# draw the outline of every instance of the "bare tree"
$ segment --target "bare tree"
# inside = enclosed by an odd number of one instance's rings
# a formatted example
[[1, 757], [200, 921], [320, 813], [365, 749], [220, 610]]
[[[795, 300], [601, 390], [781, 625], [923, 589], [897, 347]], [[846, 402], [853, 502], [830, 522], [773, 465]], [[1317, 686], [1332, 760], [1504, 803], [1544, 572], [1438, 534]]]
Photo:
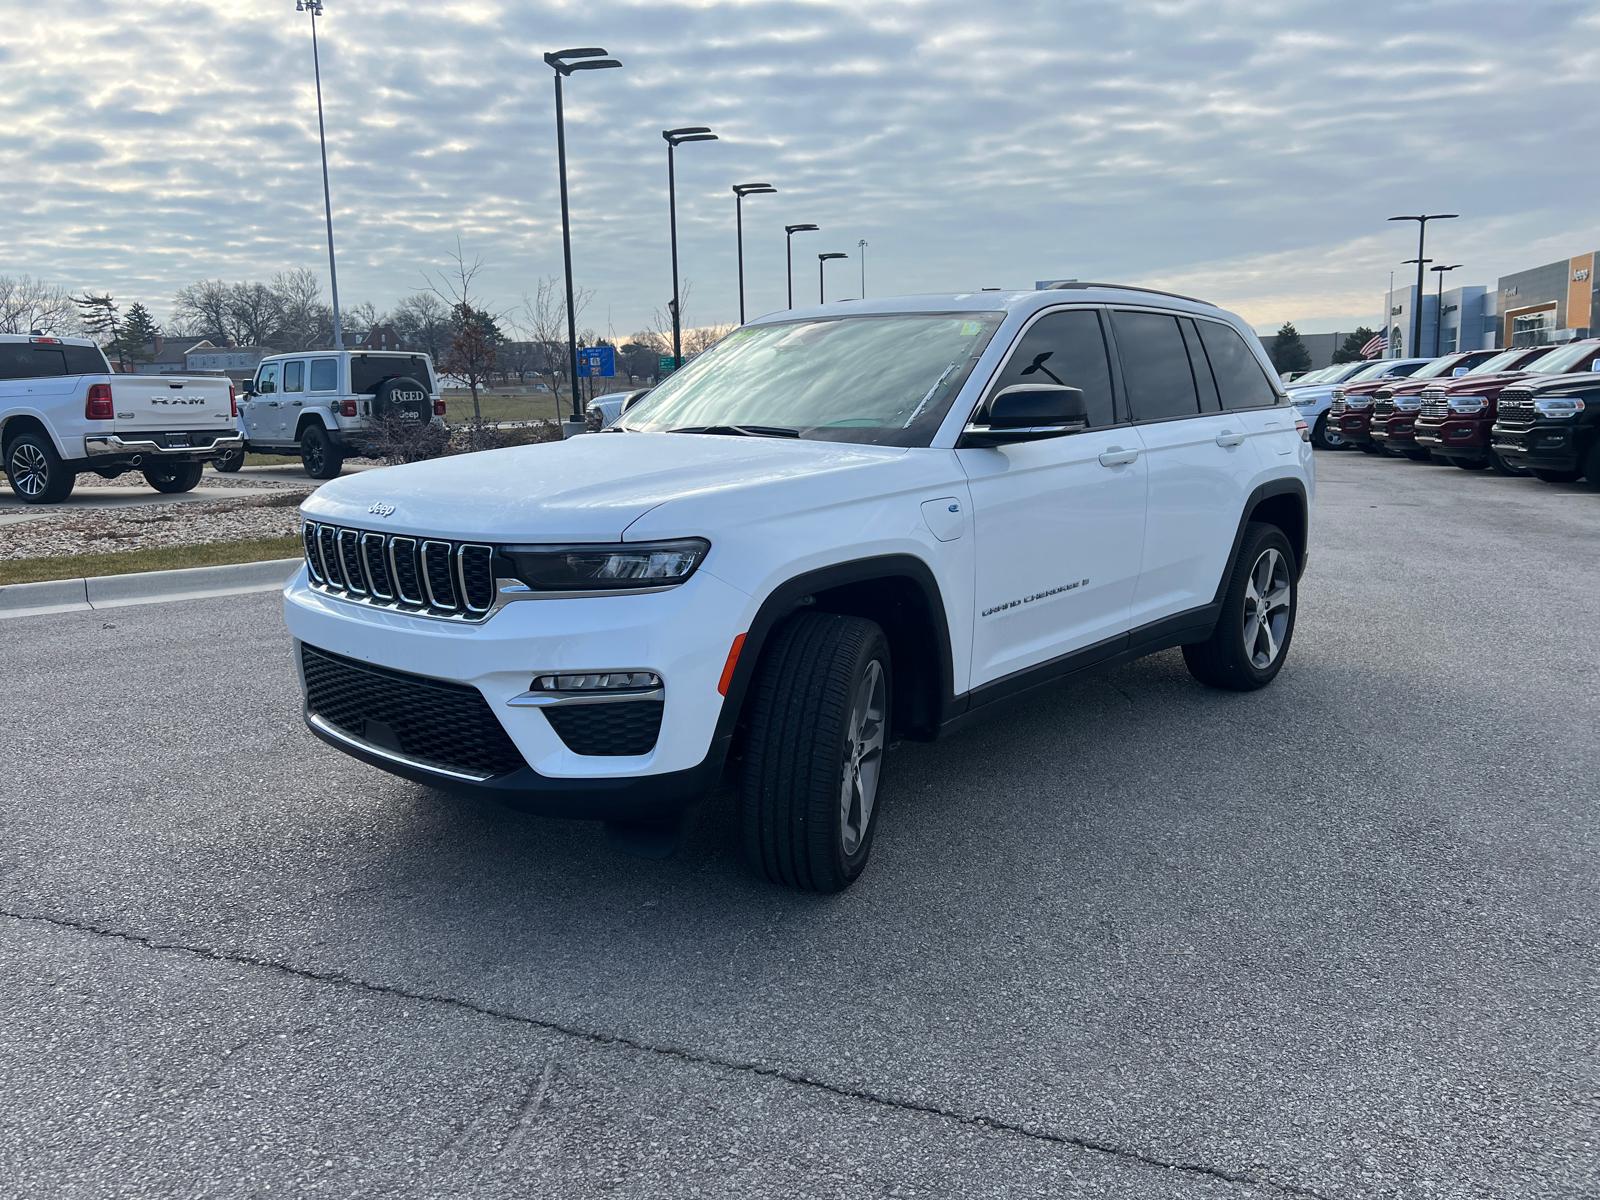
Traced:
[[375, 326], [384, 322], [385, 318], [378, 311], [370, 300], [366, 300], [341, 311], [342, 326], [348, 331], [359, 334], [370, 332]]
[[0, 333], [26, 334], [35, 331], [45, 335], [74, 334], [79, 328], [77, 306], [65, 289], [25, 274], [17, 278], [0, 275]]
[[229, 311], [231, 322], [230, 337], [241, 346], [268, 346], [277, 338], [282, 327], [283, 307], [282, 298], [274, 289], [260, 282], [234, 284], [230, 290]]
[[331, 343], [332, 316], [331, 307], [322, 301], [318, 276], [307, 268], [297, 268], [289, 271], [276, 273], [272, 282], [272, 289], [279, 297], [281, 313], [277, 343], [280, 348], [291, 351], [309, 348], [326, 340]]
[[[549, 276], [538, 279], [534, 295], [523, 294], [522, 312], [524, 320], [522, 327], [536, 346], [538, 362], [532, 371], [549, 389], [553, 395], [559, 395], [570, 368], [564, 283], [559, 277]], [[575, 313], [580, 317], [594, 296], [594, 289], [580, 288], [574, 292]]]
[[449, 344], [449, 325], [450, 309], [431, 291], [417, 291], [398, 302], [390, 315], [390, 320], [401, 337], [406, 343], [429, 354], [437, 364], [441, 360]]
[[172, 324], [179, 333], [206, 338], [223, 345], [234, 338], [232, 302], [232, 288], [221, 280], [201, 280], [182, 288], [174, 295]]

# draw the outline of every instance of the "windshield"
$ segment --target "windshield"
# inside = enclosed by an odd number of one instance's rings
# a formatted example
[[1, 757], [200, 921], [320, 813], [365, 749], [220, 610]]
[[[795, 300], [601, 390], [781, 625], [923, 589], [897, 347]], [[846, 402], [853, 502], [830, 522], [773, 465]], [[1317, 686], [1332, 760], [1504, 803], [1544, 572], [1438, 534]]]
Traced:
[[[1530, 353], [1525, 349], [1518, 348], [1494, 356], [1467, 372], [1467, 375], [1482, 375], [1493, 374], [1514, 369], [1514, 365]], [[1533, 357], [1542, 357], [1542, 353]]]
[[1287, 386], [1291, 388], [1304, 385], [1310, 385], [1324, 381], [1326, 377], [1335, 372], [1337, 368], [1329, 367], [1313, 371], [1291, 380]]
[[1563, 373], [1591, 356], [1600, 357], [1600, 345], [1590, 342], [1567, 345], [1543, 355], [1530, 365], [1533, 372], [1540, 373]]
[[1410, 377], [1414, 379], [1434, 378], [1449, 374], [1459, 366], [1461, 360], [1455, 356], [1446, 356], [1437, 359], [1418, 370]]
[[1346, 382], [1361, 382], [1381, 377], [1390, 370], [1390, 363], [1381, 360], [1366, 367], [1347, 378]]
[[387, 379], [397, 377], [410, 377], [420, 383], [431, 393], [434, 389], [426, 358], [419, 356], [381, 355], [355, 355], [351, 362], [352, 393], [375, 395], [380, 385]]
[[898, 314], [805, 320], [740, 328], [665, 380], [629, 411], [621, 426], [625, 430], [743, 432], [898, 446], [927, 446], [968, 374], [1003, 320], [1004, 313]]

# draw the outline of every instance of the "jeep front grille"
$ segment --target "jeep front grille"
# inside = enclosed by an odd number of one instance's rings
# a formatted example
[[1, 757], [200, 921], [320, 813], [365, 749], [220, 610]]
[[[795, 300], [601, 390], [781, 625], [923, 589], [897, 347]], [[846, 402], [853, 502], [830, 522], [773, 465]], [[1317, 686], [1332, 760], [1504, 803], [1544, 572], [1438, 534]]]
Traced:
[[428, 616], [477, 621], [483, 619], [494, 605], [495, 589], [492, 546], [441, 540], [424, 540], [326, 524], [306, 523], [303, 537], [312, 587], [354, 601]]

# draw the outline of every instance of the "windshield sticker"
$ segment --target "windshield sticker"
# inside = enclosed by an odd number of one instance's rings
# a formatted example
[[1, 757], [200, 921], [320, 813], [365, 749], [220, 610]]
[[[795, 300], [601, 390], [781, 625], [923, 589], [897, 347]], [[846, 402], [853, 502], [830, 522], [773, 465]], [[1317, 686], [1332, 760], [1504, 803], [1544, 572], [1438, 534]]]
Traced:
[[1076, 581], [1005, 603], [983, 610], [981, 615], [985, 617], [1073, 590], [1086, 585], [1091, 581], [1086, 578], [1080, 581]]
[[960, 327], [960, 334], [966, 336], [975, 336], [982, 332], [983, 328], [983, 323], [979, 321], [963, 321]]

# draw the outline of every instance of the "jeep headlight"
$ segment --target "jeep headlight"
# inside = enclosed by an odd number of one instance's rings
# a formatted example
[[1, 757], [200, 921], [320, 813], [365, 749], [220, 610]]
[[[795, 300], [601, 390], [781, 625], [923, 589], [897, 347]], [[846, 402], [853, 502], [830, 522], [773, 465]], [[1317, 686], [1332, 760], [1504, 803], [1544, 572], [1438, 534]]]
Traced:
[[1451, 412], [1465, 414], [1473, 414], [1483, 411], [1487, 406], [1489, 400], [1485, 397], [1469, 396], [1447, 397], [1447, 403]]
[[1534, 408], [1540, 416], [1554, 420], [1570, 419], [1585, 408], [1584, 400], [1575, 396], [1549, 396], [1535, 399]]
[[1370, 408], [1373, 402], [1371, 397], [1348, 397], [1345, 402], [1347, 408], [1360, 410]]
[[709, 551], [709, 541], [694, 538], [650, 543], [561, 546], [517, 545], [501, 547], [502, 554], [514, 563], [518, 579], [536, 591], [590, 591], [665, 587], [680, 584], [689, 578]]

